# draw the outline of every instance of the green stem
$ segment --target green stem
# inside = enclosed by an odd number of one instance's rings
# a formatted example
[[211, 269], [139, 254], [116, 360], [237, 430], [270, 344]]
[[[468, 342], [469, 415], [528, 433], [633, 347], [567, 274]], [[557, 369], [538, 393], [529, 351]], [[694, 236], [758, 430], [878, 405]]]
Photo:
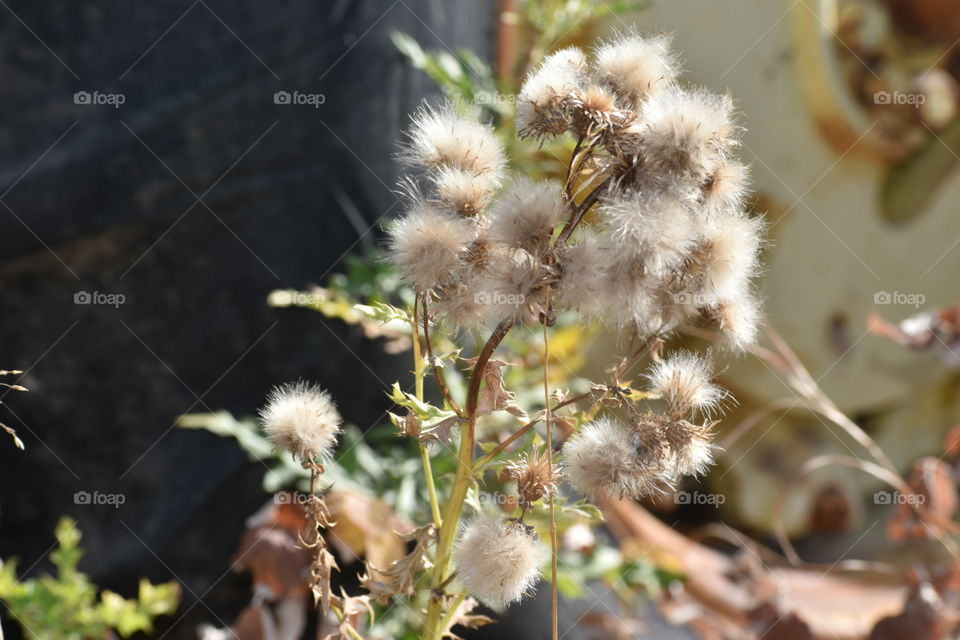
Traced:
[[[415, 392], [417, 400], [422, 402], [424, 397], [424, 383], [425, 367], [421, 352], [417, 315], [419, 296], [414, 300], [412, 320], [415, 385]], [[431, 511], [435, 526], [439, 529], [442, 523], [430, 456], [427, 446], [420, 442], [419, 448], [429, 496]]]
[[452, 552], [459, 525], [464, 503], [473, 474], [473, 455], [479, 391], [485, 368], [494, 351], [512, 327], [512, 321], [507, 320], [500, 323], [487, 341], [477, 358], [469, 383], [466, 408], [467, 422], [462, 426], [457, 470], [444, 515], [443, 524], [439, 531], [431, 590], [432, 594], [428, 609], [423, 638], [427, 640], [438, 640], [443, 628], [439, 626], [441, 600], [435, 592], [450, 577]]
[[[555, 514], [555, 492], [551, 490], [548, 497], [549, 511], [549, 522], [551, 553], [552, 632], [552, 640], [558, 640], [558, 544]], [[543, 384], [545, 403], [546, 445], [548, 458], [549, 478], [552, 486], [554, 481], [552, 425], [552, 416], [550, 402], [548, 377], [549, 369], [549, 345], [547, 324], [543, 323]]]

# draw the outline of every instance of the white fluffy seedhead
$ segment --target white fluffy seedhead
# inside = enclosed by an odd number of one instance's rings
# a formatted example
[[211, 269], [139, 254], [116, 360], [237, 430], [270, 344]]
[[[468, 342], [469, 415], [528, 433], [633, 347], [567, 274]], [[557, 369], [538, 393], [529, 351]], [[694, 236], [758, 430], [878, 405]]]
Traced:
[[604, 201], [600, 208], [600, 215], [605, 229], [617, 254], [643, 260], [646, 272], [659, 277], [665, 277], [677, 271], [684, 262], [696, 243], [698, 233], [688, 207], [676, 198], [664, 195], [632, 191]]
[[556, 52], [545, 58], [538, 68], [525, 79], [518, 97], [516, 124], [520, 137], [533, 136], [555, 135], [566, 131], [571, 125], [570, 102], [578, 99], [587, 81], [588, 64], [585, 55], [579, 48], [571, 47]]
[[757, 275], [764, 234], [764, 220], [759, 217], [750, 217], [738, 212], [716, 216], [702, 227], [703, 233], [702, 240], [704, 249], [700, 254], [702, 273], [702, 283], [701, 298], [708, 304], [715, 300], [716, 304], [750, 295], [750, 280]]
[[533, 530], [522, 523], [497, 515], [482, 515], [465, 526], [454, 551], [457, 575], [469, 594], [492, 609], [502, 610], [512, 603], [520, 601], [533, 588], [540, 576], [539, 567], [544, 557], [543, 548]]
[[492, 264], [479, 283], [475, 298], [489, 309], [488, 316], [496, 322], [508, 319], [518, 323], [540, 323], [541, 315], [548, 313], [548, 298], [549, 288], [554, 278], [540, 260], [523, 250], [512, 250], [499, 255], [497, 260]]
[[754, 294], [748, 293], [720, 303], [712, 312], [722, 337], [722, 345], [736, 351], [742, 351], [755, 343], [761, 316], [760, 303]]
[[719, 165], [703, 186], [698, 202], [705, 216], [711, 219], [720, 216], [739, 212], [743, 210], [746, 197], [749, 191], [749, 167], [733, 160], [727, 160]]
[[714, 461], [714, 454], [719, 448], [712, 442], [710, 430], [700, 425], [695, 425], [685, 421], [679, 421], [665, 424], [663, 431], [664, 437], [670, 450], [672, 470], [677, 478], [685, 476], [698, 476], [704, 474]]
[[556, 182], [542, 181], [538, 182], [522, 177], [516, 179], [500, 198], [492, 212], [489, 227], [490, 239], [513, 248], [522, 249], [534, 255], [538, 254], [548, 247], [553, 232], [567, 209], [560, 186]]
[[430, 170], [450, 167], [477, 174], [492, 174], [497, 180], [505, 165], [505, 156], [503, 148], [492, 127], [458, 115], [453, 108], [448, 105], [437, 108], [424, 107], [415, 115], [408, 136], [409, 140], [400, 157], [409, 164]]
[[286, 449], [300, 460], [328, 459], [336, 445], [342, 420], [328, 392], [306, 382], [296, 382], [277, 387], [270, 392], [267, 403], [259, 412], [263, 429], [275, 447]]
[[704, 357], [680, 350], [654, 364], [647, 375], [650, 391], [661, 394], [667, 405], [667, 414], [674, 419], [685, 418], [695, 413], [708, 416], [718, 409], [727, 395], [726, 391], [711, 382], [713, 372], [710, 364]]
[[595, 67], [598, 78], [605, 84], [609, 86], [631, 106], [636, 108], [648, 97], [656, 94], [673, 84], [680, 72], [680, 63], [670, 48], [672, 37], [666, 33], [644, 38], [634, 33], [628, 33], [600, 46], [595, 54]]
[[604, 496], [614, 498], [630, 497], [639, 498], [660, 492], [664, 478], [662, 464], [662, 449], [657, 433], [632, 429], [615, 420], [608, 418], [601, 418], [584, 426], [563, 445], [563, 465], [570, 484], [585, 497], [594, 500]]
[[460, 254], [476, 236], [475, 225], [469, 220], [455, 217], [440, 211], [429, 204], [421, 201], [416, 203], [411, 211], [388, 226], [391, 260], [406, 280], [421, 292], [425, 292], [450, 279], [460, 265]]
[[499, 175], [493, 172], [479, 173], [468, 171], [455, 167], [444, 166], [435, 171], [431, 172], [430, 178], [436, 198], [449, 210], [464, 217], [476, 217], [482, 214], [490, 200], [492, 194], [499, 186]]
[[557, 299], [561, 307], [574, 310], [589, 318], [600, 318], [605, 308], [614, 299], [608, 298], [607, 271], [609, 265], [610, 251], [604, 247], [600, 236], [589, 228], [582, 228], [575, 237], [573, 242], [564, 249], [561, 262], [562, 271]]
[[726, 154], [735, 142], [736, 127], [733, 120], [733, 100], [727, 95], [717, 95], [701, 89], [689, 90], [674, 86], [649, 98], [643, 105], [641, 113], [642, 132], [637, 141], [637, 152], [644, 162], [645, 172], [655, 174], [662, 179], [671, 178], [681, 190], [689, 186], [696, 187], [702, 185], [724, 160]]

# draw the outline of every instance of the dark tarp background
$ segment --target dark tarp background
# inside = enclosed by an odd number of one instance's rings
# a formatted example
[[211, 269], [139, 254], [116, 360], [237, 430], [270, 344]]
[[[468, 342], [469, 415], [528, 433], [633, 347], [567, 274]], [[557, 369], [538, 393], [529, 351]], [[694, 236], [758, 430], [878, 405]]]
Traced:
[[[408, 367], [387, 357], [358, 333], [309, 311], [272, 309], [264, 303], [269, 290], [321, 283], [346, 252], [377, 240], [377, 221], [396, 212], [394, 150], [408, 113], [435, 88], [423, 74], [409, 68], [388, 39], [391, 29], [406, 31], [428, 47], [468, 48], [489, 57], [495, 12], [491, 2], [302, 0], [273, 2], [195, 0], [144, 2], [0, 1], [0, 281], [0, 368], [23, 368], [30, 393], [4, 394], [1, 420], [19, 431], [28, 450], [17, 452], [4, 434], [0, 439], [0, 557], [18, 556], [31, 577], [45, 571], [56, 519], [69, 514], [79, 521], [87, 554], [81, 566], [101, 585], [131, 596], [140, 575], [159, 581], [173, 576], [185, 585], [179, 616], [159, 620], [167, 639], [193, 638], [198, 622], [230, 621], [249, 598], [249, 577], [226, 572], [245, 519], [265, 501], [259, 486], [262, 468], [248, 462], [236, 444], [205, 433], [171, 429], [177, 414], [222, 409], [244, 416], [260, 405], [270, 385], [302, 376], [330, 388], [348, 420], [366, 428], [387, 408], [383, 389]], [[123, 507], [73, 504], [76, 491], [124, 493]], [[323, 93], [322, 106], [274, 104], [274, 92]], [[76, 91], [123, 94], [122, 106], [74, 104]], [[73, 304], [81, 291], [124, 295], [121, 306]], [[4, 623], [8, 636], [17, 638], [15, 624]]]

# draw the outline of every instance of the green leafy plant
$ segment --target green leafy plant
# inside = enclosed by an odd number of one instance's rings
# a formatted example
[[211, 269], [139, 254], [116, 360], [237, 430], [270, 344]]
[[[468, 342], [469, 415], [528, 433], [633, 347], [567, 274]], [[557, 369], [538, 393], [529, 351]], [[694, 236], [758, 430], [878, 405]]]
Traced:
[[38, 640], [104, 640], [114, 632], [125, 638], [135, 633], [152, 631], [154, 619], [159, 616], [172, 614], [178, 607], [180, 591], [177, 582], [154, 584], [144, 579], [140, 581], [138, 596], [134, 599], [126, 599], [114, 592], [107, 590], [100, 591], [77, 566], [84, 552], [80, 547], [81, 533], [72, 519], [62, 518], [55, 529], [59, 547], [50, 554], [57, 573], [27, 580], [18, 579], [16, 572], [17, 561], [13, 559], [0, 562], [0, 598], [6, 606], [11, 617], [20, 624], [26, 637]]

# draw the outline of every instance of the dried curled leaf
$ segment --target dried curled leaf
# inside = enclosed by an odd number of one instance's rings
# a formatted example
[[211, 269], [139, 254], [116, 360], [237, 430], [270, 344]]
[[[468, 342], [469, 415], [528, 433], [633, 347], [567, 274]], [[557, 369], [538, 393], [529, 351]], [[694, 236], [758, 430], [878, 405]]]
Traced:
[[[477, 415], [485, 415], [497, 410], [504, 410], [518, 417], [527, 418], [527, 414], [515, 401], [515, 394], [504, 388], [502, 368], [508, 365], [505, 361], [490, 359], [485, 366], [483, 371], [478, 373], [485, 384], [479, 394], [477, 406]], [[476, 365], [477, 358], [465, 360], [472, 365]]]
[[362, 632], [364, 617], [368, 618], [370, 626], [375, 622], [375, 612], [367, 595], [349, 596], [341, 588], [341, 596], [333, 596], [332, 604], [342, 615], [342, 621], [335, 614], [327, 616], [337, 631], [333, 633], [323, 636], [324, 640], [354, 640]]
[[[463, 640], [452, 631], [453, 627], [460, 626], [469, 629], [476, 629], [496, 621], [491, 618], [481, 614], [470, 614], [477, 607], [478, 603], [475, 599], [468, 597], [462, 601], [441, 631], [441, 638], [453, 640]], [[452, 603], [453, 597], [449, 594], [442, 597], [445, 601], [442, 605], [442, 610], [447, 610]]]
[[410, 553], [394, 562], [387, 569], [379, 569], [369, 562], [365, 562], [367, 572], [360, 577], [361, 586], [368, 591], [371, 599], [382, 603], [397, 595], [409, 595], [413, 593], [416, 575], [420, 570], [429, 566], [426, 552], [429, 544], [435, 538], [437, 533], [436, 528], [432, 523], [400, 537], [406, 542], [415, 542], [415, 547]]

